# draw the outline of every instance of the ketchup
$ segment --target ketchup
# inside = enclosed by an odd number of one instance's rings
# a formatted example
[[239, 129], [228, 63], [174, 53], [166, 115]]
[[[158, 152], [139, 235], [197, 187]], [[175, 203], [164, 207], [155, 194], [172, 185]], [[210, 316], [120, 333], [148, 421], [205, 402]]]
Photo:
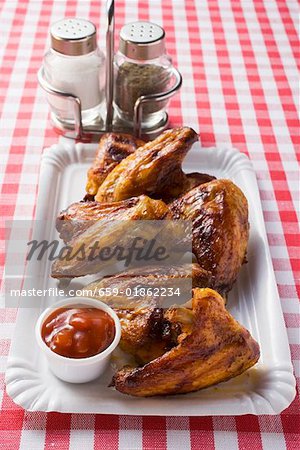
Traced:
[[105, 350], [111, 344], [114, 339], [115, 333], [115, 325], [113, 320], [109, 314], [97, 308], [79, 307], [77, 308], [61, 308], [56, 310], [51, 314], [47, 318], [43, 324], [41, 334], [44, 341], [51, 350], [60, 355], [71, 358], [85, 358], [93, 356]]

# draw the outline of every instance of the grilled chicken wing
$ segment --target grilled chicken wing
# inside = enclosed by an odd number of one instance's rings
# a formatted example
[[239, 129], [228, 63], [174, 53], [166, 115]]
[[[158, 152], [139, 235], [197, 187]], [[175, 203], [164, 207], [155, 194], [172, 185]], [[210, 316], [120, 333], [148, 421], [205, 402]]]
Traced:
[[[214, 278], [211, 273], [203, 269], [196, 263], [191, 264], [187, 263], [182, 265], [162, 266], [147, 266], [133, 269], [122, 272], [113, 276], [106, 276], [87, 285], [83, 291], [87, 293], [96, 292], [92, 297], [103, 301], [116, 310], [138, 310], [146, 308], [162, 306], [166, 297], [160, 295], [160, 291], [152, 295], [154, 288], [162, 288], [175, 287], [180, 284], [180, 281], [190, 281], [190, 284], [181, 285], [187, 290], [187, 297], [190, 299], [191, 289], [197, 287], [214, 287]], [[135, 288], [142, 288], [151, 288], [149, 295], [137, 296], [135, 293]], [[100, 295], [101, 289], [108, 289], [118, 292], [104, 298]]]
[[[82, 295], [98, 299], [106, 303], [115, 310], [121, 322], [122, 332], [120, 347], [128, 353], [132, 354], [139, 363], [145, 363], [162, 354], [176, 343], [177, 333], [180, 329], [177, 325], [173, 326], [164, 316], [162, 307], [167, 299], [162, 293], [162, 288], [179, 287], [181, 298], [190, 299], [192, 288], [213, 286], [214, 280], [210, 273], [202, 269], [197, 263], [192, 264], [184, 264], [180, 266], [160, 266], [138, 268], [126, 271], [114, 276], [105, 277], [89, 284], [82, 291]], [[140, 288], [151, 289], [150, 295], [136, 296], [136, 289]], [[109, 288], [113, 295], [101, 295], [101, 290], [106, 292]]]
[[128, 134], [118, 133], [106, 133], [101, 138], [96, 156], [92, 166], [88, 172], [88, 178], [86, 186], [86, 191], [89, 196], [95, 196], [100, 186], [107, 176], [119, 163], [121, 161], [129, 155], [136, 151], [137, 148], [145, 144], [145, 142]]
[[124, 159], [109, 173], [100, 187], [95, 198], [98, 202], [113, 202], [144, 194], [157, 198], [169, 198], [173, 197], [186, 181], [186, 177], [181, 168], [182, 162], [186, 154], [198, 137], [196, 132], [190, 128], [184, 127], [166, 131], [153, 141], [146, 144]]
[[169, 205], [174, 219], [190, 219], [193, 223], [193, 251], [200, 266], [212, 273], [215, 278], [215, 287], [219, 291], [227, 291], [232, 287], [246, 254], [249, 233], [248, 214], [248, 205], [247, 200], [241, 190], [230, 180], [220, 179], [204, 184], [193, 189], [180, 198]]
[[[61, 238], [67, 243], [70, 251], [65, 258], [57, 259], [52, 266], [52, 277], [57, 278], [61, 278], [65, 277], [70, 278], [82, 276], [99, 272], [104, 267], [111, 262], [107, 256], [100, 258], [92, 256], [89, 252], [96, 245], [98, 249], [105, 248], [112, 252], [117, 245], [127, 248], [129, 244], [136, 236], [134, 226], [130, 227], [128, 225], [129, 221], [137, 221], [135, 225], [140, 232], [141, 228], [137, 222], [141, 220], [146, 221], [159, 220], [168, 216], [169, 211], [165, 203], [159, 200], [154, 200], [145, 195], [109, 205], [104, 203], [90, 202], [85, 203], [81, 202], [73, 204], [69, 209], [61, 213], [57, 222], [57, 228], [60, 233]], [[154, 238], [150, 234], [155, 232], [155, 227], [151, 227], [151, 223], [149, 223], [149, 227], [143, 226], [145, 230], [145, 237], [149, 233], [149, 239]]]
[[186, 174], [184, 183], [182, 185], [178, 190], [171, 200], [174, 200], [175, 198], [179, 198], [191, 190], [195, 187], [200, 185], [211, 181], [216, 179], [215, 177], [207, 174], [195, 172], [187, 174]]
[[60, 234], [60, 238], [66, 243], [92, 225], [96, 221], [107, 219], [108, 220], [127, 220], [132, 217], [135, 219], [147, 220], [151, 218], [155, 220], [166, 218], [171, 218], [170, 212], [165, 204], [161, 201], [153, 200], [146, 196], [142, 196], [112, 203], [101, 203], [94, 201], [86, 202], [82, 201], [71, 204], [67, 209], [62, 211], [58, 216], [56, 222], [56, 228]]
[[164, 308], [147, 308], [140, 310], [133, 310], [129, 311], [121, 310], [116, 310], [118, 316], [120, 320], [122, 331], [121, 340], [119, 345], [122, 350], [131, 355], [138, 364], [143, 365], [162, 355], [167, 351], [176, 345], [178, 337], [181, 332], [180, 326], [176, 323], [170, 322], [164, 315]]
[[[162, 355], [143, 366], [136, 368], [126, 367], [117, 372], [113, 378], [112, 384], [119, 391], [123, 393], [141, 397], [192, 392], [227, 380], [240, 374], [255, 364], [259, 358], [259, 347], [248, 331], [233, 318], [225, 308], [223, 298], [212, 289], [195, 289], [192, 304], [192, 312], [187, 311], [185, 315], [186, 322], [184, 326], [185, 331], [178, 338], [178, 344]], [[175, 312], [169, 311], [169, 320], [179, 320], [179, 315]]]

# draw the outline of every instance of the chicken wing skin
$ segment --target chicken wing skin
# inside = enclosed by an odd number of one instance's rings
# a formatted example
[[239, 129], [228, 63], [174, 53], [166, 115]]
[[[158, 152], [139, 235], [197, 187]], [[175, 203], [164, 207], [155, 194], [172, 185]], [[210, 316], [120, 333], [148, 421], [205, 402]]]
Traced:
[[145, 142], [129, 134], [119, 133], [106, 133], [100, 138], [99, 145], [95, 159], [92, 166], [88, 171], [87, 178], [86, 191], [89, 196], [95, 196], [100, 186], [110, 172], [124, 159], [129, 155], [135, 152], [138, 147], [143, 146]]
[[180, 198], [169, 205], [171, 211], [175, 219], [191, 219], [193, 224], [193, 251], [200, 266], [212, 273], [215, 278], [216, 286], [218, 291], [226, 291], [230, 290], [245, 259], [249, 234], [248, 213], [248, 206], [247, 199], [239, 188], [231, 180], [219, 179], [199, 186], [193, 189]]
[[[94, 281], [86, 286], [83, 291], [88, 296], [93, 292], [93, 298], [97, 298], [117, 310], [140, 310], [144, 308], [154, 308], [164, 305], [165, 296], [160, 296], [158, 292], [155, 296], [150, 294], [142, 296], [135, 296], [135, 288], [139, 287], [152, 288], [152, 292], [154, 288], [169, 287], [175, 287], [179, 284], [181, 280], [190, 280], [190, 284], [181, 285], [188, 290], [187, 295], [190, 298], [192, 288], [199, 287], [214, 287], [214, 278], [211, 273], [203, 269], [196, 263], [187, 263], [181, 265], [155, 266], [147, 266], [133, 269], [122, 272], [113, 276], [106, 276], [99, 280]], [[100, 293], [102, 289], [108, 289], [115, 290], [118, 294], [109, 295], [103, 296], [95, 293]]]
[[113, 202], [144, 194], [157, 198], [174, 197], [173, 190], [180, 188], [185, 181], [185, 176], [181, 167], [183, 159], [192, 145], [198, 138], [197, 132], [187, 127], [183, 127], [166, 131], [153, 141], [146, 144], [124, 159], [113, 169], [105, 179], [99, 189], [95, 198], [98, 202]]
[[[57, 228], [65, 242], [71, 250], [66, 258], [57, 259], [52, 266], [52, 277], [57, 278], [72, 278], [97, 273], [110, 262], [108, 257], [106, 262], [97, 257], [89, 258], [88, 256], [82, 257], [96, 244], [98, 249], [105, 248], [109, 248], [111, 252], [117, 245], [122, 245], [126, 248], [129, 241], [135, 238], [135, 227], [129, 227], [129, 221], [136, 221], [136, 228], [140, 229], [137, 222], [141, 220], [146, 221], [160, 220], [168, 216], [169, 211], [165, 203], [159, 200], [153, 200], [146, 196], [142, 195], [125, 201], [108, 205], [104, 203], [90, 202], [85, 203], [81, 202], [72, 205], [68, 210], [60, 214], [60, 219], [57, 223]], [[145, 227], [145, 235], [148, 233], [155, 233], [155, 228], [151, 227], [151, 223], [149, 223], [149, 227]], [[166, 221], [168, 224], [172, 221]], [[155, 236], [149, 236], [150, 239]]]
[[134, 368], [126, 367], [117, 372], [113, 378], [112, 384], [119, 391], [125, 394], [142, 397], [193, 392], [224, 381], [239, 375], [252, 366], [258, 361], [260, 353], [258, 344], [251, 336], [249, 332], [233, 318], [225, 308], [223, 298], [212, 289], [195, 289], [193, 297], [190, 323], [182, 337], [178, 337], [178, 345], [142, 367]]
[[[60, 238], [66, 243], [92, 225], [95, 221], [107, 219], [116, 220], [127, 220], [126, 213], [132, 213], [135, 219], [147, 220], [152, 216], [152, 220], [165, 219], [171, 219], [171, 214], [164, 202], [151, 199], [146, 196], [140, 196], [118, 202], [110, 203], [101, 203], [94, 201], [82, 201], [73, 203], [66, 209], [60, 212], [56, 220], [56, 229], [60, 234]], [[133, 211], [137, 212], [136, 217]], [[146, 210], [143, 212], [143, 207]]]
[[206, 183], [216, 179], [214, 176], [202, 173], [194, 172], [192, 173], [186, 174], [185, 181], [182, 186], [181, 188], [174, 197], [178, 198], [181, 197], [195, 187]]
[[[126, 352], [132, 354], [139, 363], [145, 363], [161, 355], [175, 344], [180, 327], [173, 325], [164, 317], [163, 308], [166, 298], [157, 294], [164, 288], [180, 286], [181, 296], [191, 299], [192, 287], [202, 287], [213, 286], [213, 278], [210, 273], [201, 268], [197, 263], [174, 266], [155, 266], [132, 269], [113, 276], [108, 276], [87, 285], [82, 291], [82, 295], [98, 299], [106, 303], [115, 310], [121, 322], [122, 332], [120, 346]], [[136, 296], [135, 289], [141, 287], [150, 288], [153, 295]], [[112, 295], [100, 295], [101, 290], [107, 292], [110, 288]], [[155, 287], [158, 291], [154, 296]]]
[[181, 328], [177, 323], [169, 321], [165, 316], [163, 308], [155, 307], [157, 308], [147, 308], [139, 310], [133, 310], [129, 311], [121, 310], [115, 310], [120, 320], [122, 331], [121, 339], [119, 345], [121, 349], [127, 353], [132, 355], [138, 364], [143, 365], [162, 355], [176, 345], [178, 337], [181, 332]]

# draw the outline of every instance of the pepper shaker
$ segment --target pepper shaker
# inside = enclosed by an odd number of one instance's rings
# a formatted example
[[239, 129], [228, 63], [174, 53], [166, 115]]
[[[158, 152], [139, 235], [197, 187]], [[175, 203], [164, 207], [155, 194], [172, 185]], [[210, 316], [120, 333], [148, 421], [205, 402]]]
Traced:
[[[139, 97], [162, 93], [168, 91], [170, 86], [173, 68], [171, 58], [166, 54], [165, 47], [165, 33], [163, 29], [154, 23], [140, 21], [127, 24], [122, 28], [120, 33], [119, 48], [114, 60], [115, 74], [114, 107], [119, 118], [128, 126], [133, 126], [135, 104]], [[144, 105], [143, 109], [141, 125], [144, 130], [155, 128], [158, 124], [164, 120], [166, 107], [168, 103], [168, 99], [166, 100], [148, 102]]]

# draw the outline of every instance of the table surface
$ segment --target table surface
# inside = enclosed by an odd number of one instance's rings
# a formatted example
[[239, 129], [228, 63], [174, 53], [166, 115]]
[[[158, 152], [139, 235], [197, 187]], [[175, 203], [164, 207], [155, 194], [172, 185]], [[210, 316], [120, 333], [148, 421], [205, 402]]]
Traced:
[[[299, 98], [298, 85], [299, 50], [297, 33], [299, 14], [297, 0], [201, 0], [145, 1], [117, 0], [116, 17], [117, 31], [127, 20], [149, 20], [164, 25], [167, 37], [167, 47], [183, 76], [184, 84], [180, 93], [172, 101], [169, 109], [172, 125], [186, 124], [199, 130], [202, 146], [230, 143], [249, 155], [256, 171], [270, 248], [288, 334], [295, 373], [299, 380], [300, 365], [299, 320], [299, 241], [297, 216], [298, 188], [299, 125], [297, 111]], [[299, 397], [279, 416], [205, 417], [154, 417], [29, 413], [16, 406], [5, 392], [4, 373], [17, 311], [4, 308], [0, 309], [0, 372], [1, 390], [0, 441], [4, 449], [75, 449], [79, 448], [136, 449], [231, 449], [294, 449], [299, 448]], [[50, 23], [64, 16], [76, 16], [91, 19], [99, 29], [100, 42], [104, 43], [105, 27], [105, 3], [94, 0], [0, 0], [1, 29], [0, 34], [0, 136], [1, 219], [31, 219], [34, 213], [40, 161], [43, 148], [57, 142], [57, 136], [50, 127], [48, 107], [43, 93], [37, 84], [36, 74], [48, 45], [48, 31]], [[2, 224], [1, 229], [0, 271], [3, 275], [4, 251], [4, 228]]]

